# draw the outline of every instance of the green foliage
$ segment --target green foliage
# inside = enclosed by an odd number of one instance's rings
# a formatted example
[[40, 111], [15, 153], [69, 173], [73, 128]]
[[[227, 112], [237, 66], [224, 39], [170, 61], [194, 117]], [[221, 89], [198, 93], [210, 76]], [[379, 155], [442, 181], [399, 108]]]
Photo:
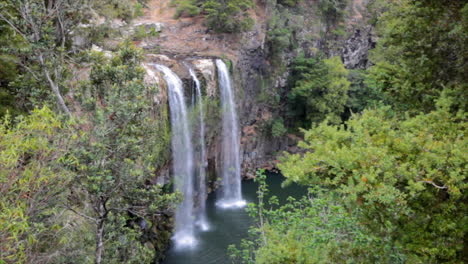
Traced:
[[205, 15], [206, 23], [209, 28], [217, 32], [235, 33], [249, 30], [253, 26], [254, 20], [248, 15], [247, 10], [253, 6], [252, 0], [208, 0], [203, 4], [203, 8]]
[[463, 262], [464, 241], [466, 237], [467, 215], [467, 183], [466, 179], [468, 142], [464, 136], [467, 126], [465, 114], [454, 116], [449, 112], [450, 106], [450, 98], [444, 98], [439, 101], [439, 107], [436, 111], [411, 118], [396, 118], [388, 108], [366, 111], [361, 115], [355, 116], [343, 126], [334, 126], [323, 123], [305, 132], [305, 141], [299, 145], [309, 151], [304, 155], [287, 155], [279, 167], [288, 180], [309, 185], [323, 185], [345, 196], [344, 204], [348, 209], [358, 213], [361, 222], [377, 236], [403, 248], [410, 263], [439, 263], [448, 261], [456, 263]]
[[[142, 233], [150, 230], [156, 215], [170, 209], [176, 201], [177, 195], [165, 193], [160, 186], [150, 184], [149, 180], [160, 160], [160, 154], [169, 148], [169, 140], [167, 126], [161, 126], [159, 122], [168, 123], [167, 116], [161, 115], [166, 118], [158, 121], [153, 114], [152, 96], [156, 91], [156, 87], [146, 87], [143, 82], [145, 71], [140, 65], [142, 56], [141, 51], [126, 43], [110, 61], [96, 53], [95, 63], [90, 73], [90, 83], [83, 87], [81, 104], [91, 114], [81, 122], [80, 127], [87, 127], [76, 143], [73, 154], [77, 162], [70, 167], [77, 173], [73, 184], [78, 190], [71, 201], [70, 207], [95, 220], [96, 248], [96, 263], [101, 256], [104, 263], [150, 263], [156, 252], [147, 249], [143, 244]], [[137, 224], [143, 221], [147, 223], [145, 228]], [[101, 245], [101, 241], [113, 241]], [[86, 209], [89, 203], [92, 209]], [[136, 224], [129, 225], [129, 221]]]
[[93, 8], [101, 15], [109, 19], [113, 19], [117, 18], [128, 22], [132, 19], [143, 15], [143, 5], [149, 1], [147, 0], [123, 0], [125, 1], [119, 0], [96, 0], [91, 3]]
[[253, 25], [254, 21], [249, 15], [247, 11], [254, 6], [252, 0], [174, 0], [170, 3], [176, 7], [175, 18], [190, 16], [195, 16], [201, 14], [205, 15], [205, 24], [210, 29], [220, 33], [237, 33], [249, 30]]
[[145, 25], [140, 25], [135, 28], [135, 32], [133, 35], [133, 40], [136, 41], [142, 40], [151, 37], [158, 37], [159, 35], [159, 31], [158, 33], [154, 27], [147, 28]]
[[381, 104], [386, 101], [382, 92], [376, 87], [371, 85], [367, 85], [366, 81], [367, 75], [366, 70], [349, 70], [348, 78], [350, 85], [348, 93], [348, 100], [346, 106], [351, 113], [358, 113], [362, 112], [366, 108], [374, 107]]
[[340, 22], [343, 18], [346, 6], [347, 6], [348, 0], [319, 0], [319, 7], [320, 9], [323, 13], [326, 20], [332, 23]]
[[[17, 111], [17, 106], [15, 103], [15, 97], [13, 92], [8, 85], [14, 80], [15, 80], [18, 74], [17, 61], [17, 57], [13, 56], [6, 51], [2, 48], [0, 48], [0, 118], [3, 118], [8, 111], [11, 114], [16, 115], [18, 110]], [[0, 22], [0, 47], [6, 47], [15, 39], [12, 32], [4, 22]]]
[[271, 30], [267, 32], [268, 38], [268, 40], [271, 47], [271, 50], [273, 54], [279, 54], [289, 47], [291, 43], [291, 32], [289, 29], [285, 28], [276, 28]]
[[344, 110], [344, 106], [348, 98], [348, 91], [350, 84], [347, 78], [348, 73], [339, 57], [335, 57], [328, 59], [298, 57], [293, 64], [292, 77], [292, 89], [289, 95], [289, 99], [294, 115], [307, 122], [319, 122], [328, 117], [329, 122], [336, 123], [340, 123], [340, 116]]
[[284, 127], [284, 122], [282, 118], [278, 118], [273, 121], [271, 128], [271, 134], [274, 138], [278, 138], [286, 134], [287, 132], [287, 130], [285, 126]]
[[[149, 238], [144, 238], [143, 233], [153, 236], [152, 231], [159, 214], [171, 209], [177, 200], [177, 194], [169, 194], [160, 186], [151, 185], [150, 180], [156, 168], [166, 164], [169, 151], [170, 133], [166, 105], [154, 106], [152, 99], [157, 87], [146, 86], [142, 81], [145, 73], [141, 66], [141, 51], [125, 44], [111, 60], [96, 52], [92, 57], [94, 61], [89, 83], [84, 83], [82, 91], [75, 91], [76, 102], [85, 113], [78, 119], [64, 124], [47, 108], [33, 111], [31, 115], [13, 120], [8, 115], [0, 125], [0, 228], [0, 263], [70, 263], [70, 258], [75, 263], [151, 263], [157, 251], [145, 245]], [[166, 239], [159, 236], [150, 242], [160, 244], [157, 239]], [[100, 247], [98, 241], [106, 241]]]
[[[0, 119], [8, 112], [15, 115], [19, 113], [15, 102], [15, 97], [13, 92], [8, 85], [16, 78], [18, 73], [16, 57], [2, 52], [0, 49]], [[0, 42], [0, 46], [4, 46], [9, 40], [12, 36], [7, 28], [0, 25]]]
[[66, 152], [69, 145], [69, 140], [60, 120], [47, 108], [33, 110], [30, 116], [24, 117], [20, 116], [14, 121], [7, 115], [0, 124], [0, 194], [0, 255], [0, 263], [42, 263], [44, 250], [53, 250], [60, 242], [60, 231], [64, 228], [59, 223], [57, 218], [61, 213], [61, 203], [65, 200], [63, 188], [70, 180], [70, 173], [65, 170], [63, 164], [69, 162]]
[[283, 5], [287, 6], [292, 7], [296, 6], [301, 0], [278, 0], [277, 3]]
[[171, 3], [177, 7], [176, 9], [175, 18], [184, 17], [192, 17], [200, 14], [201, 10], [201, 1], [195, 0], [173, 0]]
[[283, 64], [282, 55], [295, 48], [296, 42], [297, 42], [293, 33], [301, 30], [305, 23], [304, 17], [299, 15], [295, 15], [297, 11], [286, 8], [276, 7], [268, 17], [268, 27], [266, 39], [266, 43], [269, 50], [269, 59], [277, 66], [281, 67]]
[[0, 87], [0, 118], [2, 118], [8, 113], [14, 115], [20, 114], [19, 113], [16, 108], [16, 106], [14, 102], [14, 96], [6, 89]]
[[[9, 25], [9, 29], [14, 37], [12, 42], [6, 48], [11, 55], [16, 57], [18, 66], [22, 68], [22, 74], [18, 77], [29, 81], [24, 83], [17, 81], [15, 86], [21, 88], [17, 95], [26, 95], [25, 99], [20, 97], [20, 101], [29, 102], [36, 94], [46, 95], [40, 101], [43, 105], [53, 98], [64, 113], [71, 114], [62, 95], [65, 91], [64, 84], [67, 77], [67, 68], [65, 64], [69, 54], [68, 41], [70, 33], [84, 18], [86, 6], [82, 0], [76, 0], [52, 1], [47, 4], [40, 0], [31, 0], [26, 3], [22, 1], [0, 1], [0, 22]], [[30, 109], [34, 107], [28, 105]], [[46, 89], [50, 90], [44, 93]]]
[[380, 15], [377, 25], [377, 31], [380, 37], [376, 48], [372, 53], [371, 59], [375, 66], [370, 69], [370, 84], [384, 91], [392, 99], [394, 108], [415, 112], [422, 111], [428, 112], [435, 109], [435, 101], [441, 94], [444, 89], [450, 90], [457, 98], [453, 107], [457, 109], [466, 110], [467, 73], [468, 67], [466, 63], [468, 27], [468, 4], [464, 1], [451, 0], [447, 1], [434, 1], [430, 0], [418, 1], [403, 0], [405, 1], [378, 1], [385, 11]]
[[289, 197], [287, 202], [284, 206], [278, 207], [278, 200], [273, 195], [267, 203], [263, 201], [268, 191], [265, 181], [265, 177], [261, 172], [256, 179], [259, 184], [258, 194], [259, 200], [259, 205], [249, 204], [248, 210], [252, 216], [256, 218], [259, 225], [250, 229], [249, 232], [252, 239], [242, 241], [240, 248], [230, 247], [229, 254], [235, 263], [281, 264], [290, 263], [306, 263], [310, 264], [321, 263], [403, 263], [404, 258], [397, 247], [386, 247], [385, 242], [370, 233], [365, 226], [361, 225], [358, 218], [352, 214], [341, 205], [341, 197], [334, 192], [326, 192], [317, 188], [310, 189], [308, 195], [299, 200]]

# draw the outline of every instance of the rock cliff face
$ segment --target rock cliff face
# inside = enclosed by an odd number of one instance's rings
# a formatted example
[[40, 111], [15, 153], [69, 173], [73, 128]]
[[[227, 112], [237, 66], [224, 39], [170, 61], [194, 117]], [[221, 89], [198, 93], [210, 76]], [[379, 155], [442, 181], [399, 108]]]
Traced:
[[345, 41], [342, 51], [343, 62], [346, 67], [350, 69], [354, 69], [358, 68], [363, 69], [371, 66], [368, 57], [368, 51], [375, 47], [376, 41], [373, 32], [373, 28], [370, 26], [366, 26], [366, 27], [354, 29], [354, 31], [350, 37]]
[[[244, 44], [239, 51], [234, 69], [239, 98], [240, 123], [243, 128], [241, 137], [244, 177], [249, 178], [253, 177], [257, 168], [274, 169], [278, 155], [284, 151], [297, 152], [297, 142], [301, 139], [296, 135], [289, 134], [278, 138], [273, 138], [267, 126], [276, 118], [283, 118], [286, 124], [291, 122], [285, 116], [287, 110], [282, 103], [286, 100], [287, 90], [287, 82], [289, 75], [289, 67], [294, 57], [301, 53], [310, 54], [322, 52], [330, 56], [340, 56], [348, 69], [365, 68], [371, 66], [368, 57], [368, 51], [374, 47], [375, 43], [373, 28], [368, 22], [366, 0], [354, 0], [349, 3], [344, 20], [344, 34], [331, 36], [327, 30], [336, 26], [327, 24], [318, 10], [317, 2], [303, 1], [297, 9], [289, 12], [288, 19], [284, 25], [292, 30], [289, 47], [285, 48], [279, 54], [274, 54], [275, 42], [266, 37], [266, 40], [255, 36], [265, 36], [271, 31], [272, 23], [267, 23], [274, 16], [285, 14], [284, 7], [266, 7], [266, 20], [256, 22], [264, 25], [257, 25], [252, 33], [246, 37]], [[275, 101], [274, 96], [280, 96], [279, 103], [270, 104], [263, 102], [265, 91], [271, 101]]]
[[[219, 94], [216, 69], [213, 62], [213, 58], [222, 58], [230, 62], [235, 90], [241, 129], [241, 158], [244, 178], [254, 177], [256, 168], [273, 169], [278, 155], [283, 151], [293, 152], [297, 150], [295, 146], [300, 138], [291, 134], [276, 138], [271, 135], [269, 124], [277, 118], [285, 116], [286, 110], [283, 103], [287, 92], [288, 68], [293, 58], [302, 52], [307, 54], [323, 52], [331, 56], [341, 56], [346, 67], [351, 69], [369, 67], [368, 52], [374, 45], [373, 29], [367, 22], [365, 0], [354, 0], [349, 4], [344, 21], [343, 34], [332, 34], [328, 32], [337, 27], [322, 17], [316, 2], [302, 1], [299, 7], [287, 12], [288, 20], [283, 24], [293, 31], [289, 36], [290, 44], [278, 54], [274, 54], [275, 42], [268, 38], [268, 32], [273, 30], [271, 20], [273, 16], [286, 16], [284, 7], [274, 5], [264, 6], [259, 0], [253, 16], [257, 22], [250, 32], [239, 34], [211, 34], [206, 32], [199, 18], [185, 18], [177, 21], [172, 18], [171, 9], [163, 0], [157, 5], [151, 1], [149, 6], [154, 8], [135, 24], [161, 23], [159, 37], [136, 43], [145, 48], [157, 44], [160, 55], [147, 55], [148, 63], [160, 63], [172, 68], [184, 81], [188, 98], [192, 97], [191, 82], [186, 65], [190, 64], [196, 71], [202, 82], [203, 94], [207, 103], [207, 148], [212, 188], [216, 186], [216, 174], [220, 167], [220, 137]], [[158, 172], [158, 182], [170, 182], [168, 164]], [[167, 100], [167, 93], [162, 89], [156, 100]], [[291, 121], [284, 118], [286, 124]], [[276, 99], [278, 103], [272, 103]]]

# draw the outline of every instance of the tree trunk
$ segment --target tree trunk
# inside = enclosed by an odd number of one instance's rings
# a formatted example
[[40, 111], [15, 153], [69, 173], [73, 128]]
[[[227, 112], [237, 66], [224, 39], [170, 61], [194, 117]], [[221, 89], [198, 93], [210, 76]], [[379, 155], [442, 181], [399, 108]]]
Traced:
[[100, 264], [102, 260], [102, 256], [104, 247], [103, 243], [104, 229], [104, 219], [100, 218], [97, 223], [96, 244], [95, 260], [95, 264]]
[[40, 53], [39, 58], [40, 62], [43, 68], [43, 71], [46, 78], [49, 83], [50, 86], [57, 99], [58, 104], [63, 111], [68, 115], [71, 116], [71, 113], [66, 105], [64, 100], [60, 92], [58, 85], [53, 81], [51, 76], [44, 62], [43, 55], [41, 54]]

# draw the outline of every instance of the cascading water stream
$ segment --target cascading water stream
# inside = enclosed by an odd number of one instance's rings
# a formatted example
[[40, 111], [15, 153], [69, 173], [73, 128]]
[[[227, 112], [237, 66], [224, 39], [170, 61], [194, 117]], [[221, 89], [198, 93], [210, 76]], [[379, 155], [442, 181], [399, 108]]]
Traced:
[[197, 201], [199, 208], [197, 215], [196, 225], [200, 227], [201, 230], [206, 231], [209, 229], [206, 213], [206, 199], [207, 195], [206, 180], [206, 174], [207, 158], [205, 140], [205, 125], [204, 118], [203, 101], [200, 82], [195, 73], [190, 67], [189, 69], [190, 74], [195, 84], [196, 100], [196, 105], [198, 108], [199, 134], [199, 138], [200, 150], [198, 164], [198, 177], [197, 184], [198, 196], [197, 194], [198, 200]]
[[240, 166], [240, 142], [236, 107], [229, 72], [226, 65], [222, 60], [218, 59], [216, 63], [218, 71], [219, 84], [221, 93], [222, 113], [223, 124], [222, 125], [222, 134], [223, 138], [222, 145], [223, 149], [222, 158], [223, 163], [222, 172], [222, 199], [217, 203], [220, 207], [225, 208], [240, 207], [245, 206], [246, 202], [242, 200]]
[[175, 234], [173, 238], [175, 242], [176, 247], [193, 247], [196, 243], [194, 225], [195, 221], [194, 214], [194, 174], [193, 149], [187, 115], [187, 109], [184, 96], [183, 85], [179, 77], [167, 67], [162, 65], [155, 65], [156, 69], [162, 72], [167, 83], [168, 88], [172, 134], [171, 141], [172, 145], [173, 167], [173, 171], [175, 183], [175, 188], [183, 194], [183, 200], [178, 207], [175, 214]]

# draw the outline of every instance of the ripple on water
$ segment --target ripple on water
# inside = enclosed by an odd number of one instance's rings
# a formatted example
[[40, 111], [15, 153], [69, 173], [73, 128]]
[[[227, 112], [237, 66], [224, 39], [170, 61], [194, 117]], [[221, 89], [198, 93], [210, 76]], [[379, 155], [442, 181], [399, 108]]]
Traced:
[[200, 220], [195, 223], [195, 224], [201, 231], [205, 232], [210, 230], [210, 226], [206, 220]]
[[182, 232], [177, 234], [176, 233], [173, 237], [173, 241], [175, 242], [175, 249], [178, 250], [194, 249], [195, 248], [197, 244], [197, 240], [194, 236], [186, 234]]
[[245, 207], [247, 203], [245, 200], [221, 200], [216, 203], [217, 206], [223, 209], [236, 209]]

